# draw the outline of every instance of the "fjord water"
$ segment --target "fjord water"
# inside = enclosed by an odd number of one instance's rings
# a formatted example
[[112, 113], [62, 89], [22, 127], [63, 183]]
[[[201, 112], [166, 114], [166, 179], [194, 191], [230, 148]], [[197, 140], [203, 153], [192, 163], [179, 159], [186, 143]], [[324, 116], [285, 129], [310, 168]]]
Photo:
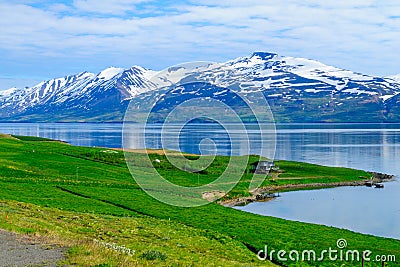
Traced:
[[396, 175], [396, 180], [384, 184], [386, 188], [382, 189], [363, 187], [342, 187], [326, 189], [289, 192], [280, 194], [280, 197], [268, 202], [257, 202], [241, 207], [236, 208], [247, 212], [278, 217], [291, 220], [322, 224], [351, 230], [362, 233], [385, 237], [400, 239], [400, 182], [397, 178], [400, 174], [400, 124], [314, 124], [298, 125], [281, 125], [278, 129], [278, 141], [276, 158], [289, 160], [300, 161], [330, 166], [347, 167]]
[[[244, 211], [287, 219], [333, 226], [363, 233], [400, 239], [400, 182], [396, 180], [385, 184], [385, 189], [361, 187], [345, 187], [282, 193], [280, 197], [272, 201], [252, 203], [246, 206], [236, 208]], [[300, 161], [324, 165], [346, 167], [386, 173], [400, 176], [400, 124], [278, 124], [277, 131], [276, 159]], [[122, 147], [122, 124], [58, 123], [39, 124], [33, 123], [0, 123], [0, 132], [18, 135], [27, 135], [44, 137], [66, 141], [74, 145], [87, 146]], [[221, 126], [203, 124], [192, 124], [182, 128], [172, 125], [165, 128], [165, 144], [160, 141], [162, 126], [155, 124], [146, 130], [146, 146], [152, 148], [170, 147], [168, 140], [179, 135], [179, 148], [183, 151], [191, 153], [211, 153], [215, 147], [206, 141], [199, 147], [200, 141], [208, 138], [215, 141], [218, 155], [237, 155], [245, 152], [239, 148], [234, 150], [229, 140], [238, 143], [246, 143], [248, 138], [239, 130], [227, 134]], [[130, 137], [129, 148], [143, 148], [143, 124], [130, 124], [128, 128]], [[250, 126], [249, 137], [253, 148], [261, 144], [256, 128]]]

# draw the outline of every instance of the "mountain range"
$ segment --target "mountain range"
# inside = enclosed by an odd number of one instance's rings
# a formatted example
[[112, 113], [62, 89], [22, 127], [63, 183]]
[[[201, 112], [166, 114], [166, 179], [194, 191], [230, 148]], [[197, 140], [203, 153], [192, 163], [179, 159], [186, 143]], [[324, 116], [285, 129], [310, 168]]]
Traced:
[[[146, 105], [155, 99], [163, 97], [168, 90], [174, 93], [162, 102], [159, 112], [166, 112], [177, 103], [187, 99], [200, 89], [195, 86], [189, 86], [184, 81], [210, 81], [210, 86], [204, 96], [226, 96], [228, 92], [238, 92], [254, 98], [261, 93], [266, 97], [276, 122], [400, 122], [400, 75], [388, 77], [374, 77], [327, 65], [314, 60], [282, 56], [266, 52], [255, 52], [250, 55], [222, 63], [177, 66], [158, 72], [137, 66], [127, 69], [110, 67], [97, 74], [86, 72], [45, 81], [29, 88], [0, 90], [0, 121], [51, 122], [117, 122], [122, 121], [126, 110], [130, 102], [138, 116], [144, 112]], [[183, 84], [179, 90], [171, 91], [170, 87], [177, 83]], [[231, 102], [232, 106], [243, 104]]]

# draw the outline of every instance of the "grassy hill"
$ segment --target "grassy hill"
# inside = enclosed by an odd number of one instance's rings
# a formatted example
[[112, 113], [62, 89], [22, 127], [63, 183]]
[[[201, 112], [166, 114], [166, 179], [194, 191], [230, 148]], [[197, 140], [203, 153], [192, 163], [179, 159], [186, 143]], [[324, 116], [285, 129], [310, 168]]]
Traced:
[[[299, 262], [281, 261], [275, 256], [272, 262], [258, 260], [255, 253], [266, 246], [275, 250], [301, 250], [334, 248], [338, 239], [343, 238], [347, 240], [349, 249], [370, 250], [376, 255], [395, 255], [398, 261], [385, 266], [398, 266], [400, 258], [400, 241], [360, 234], [336, 228], [289, 221], [246, 213], [213, 203], [195, 208], [183, 208], [170, 206], [155, 200], [142, 191], [132, 178], [125, 163], [123, 152], [100, 148], [76, 147], [63, 143], [38, 138], [2, 135], [0, 141], [0, 227], [7, 229], [42, 237], [50, 243], [57, 243], [70, 248], [65, 264], [84, 266], [144, 266], [148, 265], [165, 266], [270, 266], [276, 264], [288, 266], [342, 266], [343, 262], [334, 262], [327, 259], [322, 262]], [[353, 181], [368, 176], [366, 172], [342, 168], [331, 168], [309, 164], [280, 161], [279, 165], [284, 172], [279, 180], [268, 179], [263, 185], [294, 183]], [[151, 155], [162, 160], [156, 167], [158, 172], [165, 174], [176, 183], [194, 186], [212, 181], [229, 161], [229, 157], [218, 157], [202, 174], [188, 174], [174, 168], [159, 154]], [[239, 183], [227, 197], [250, 195], [246, 188], [252, 174], [246, 172]], [[138, 163], [145, 154], [132, 152]], [[121, 252], [124, 247], [134, 251], [133, 255]], [[345, 262], [346, 266], [362, 266], [357, 262]], [[259, 159], [255, 156], [251, 156], [249, 164]], [[375, 261], [364, 266], [377, 266]]]

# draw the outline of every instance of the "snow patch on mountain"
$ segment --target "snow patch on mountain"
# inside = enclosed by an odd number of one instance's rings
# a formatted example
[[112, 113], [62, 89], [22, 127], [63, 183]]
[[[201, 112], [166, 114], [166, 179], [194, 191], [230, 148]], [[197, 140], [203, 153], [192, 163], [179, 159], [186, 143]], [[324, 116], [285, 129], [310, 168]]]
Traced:
[[385, 102], [386, 101], [397, 95], [398, 94], [394, 94], [392, 95], [385, 95], [380, 97], [382, 100], [383, 101]]
[[100, 72], [97, 77], [100, 79], [103, 79], [108, 80], [114, 77], [119, 74], [121, 74], [124, 70], [125, 69], [121, 68], [110, 67]]
[[344, 93], [348, 93], [360, 95], [358, 94], [378, 95], [378, 92], [373, 92], [369, 91], [361, 90], [357, 88], [353, 88], [349, 89], [343, 90]]
[[396, 75], [394, 75], [386, 77], [388, 79], [395, 80], [393, 81], [400, 82], [400, 74]]
[[0, 97], [10, 96], [11, 94], [15, 93], [18, 89], [15, 87], [5, 90], [0, 90]]

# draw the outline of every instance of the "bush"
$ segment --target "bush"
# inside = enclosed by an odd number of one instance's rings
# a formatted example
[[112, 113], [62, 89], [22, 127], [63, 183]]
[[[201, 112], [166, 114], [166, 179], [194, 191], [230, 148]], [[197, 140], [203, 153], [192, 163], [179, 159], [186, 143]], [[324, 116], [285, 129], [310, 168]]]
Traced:
[[148, 250], [144, 252], [140, 257], [147, 260], [157, 260], [157, 259], [161, 260], [165, 260], [167, 257], [167, 255], [159, 251], [155, 250]]

